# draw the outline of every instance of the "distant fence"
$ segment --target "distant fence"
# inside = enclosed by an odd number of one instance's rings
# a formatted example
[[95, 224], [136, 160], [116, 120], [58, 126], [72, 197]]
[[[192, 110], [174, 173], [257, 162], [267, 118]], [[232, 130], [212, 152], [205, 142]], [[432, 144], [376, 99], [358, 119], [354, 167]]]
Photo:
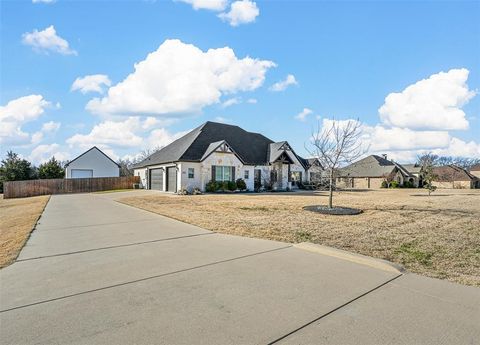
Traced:
[[67, 179], [47, 179], [4, 182], [4, 199], [13, 198], [28, 197], [42, 195], [78, 193], [85, 193], [118, 189], [133, 189], [133, 185], [140, 182], [140, 176], [131, 176], [127, 177], [111, 177]]

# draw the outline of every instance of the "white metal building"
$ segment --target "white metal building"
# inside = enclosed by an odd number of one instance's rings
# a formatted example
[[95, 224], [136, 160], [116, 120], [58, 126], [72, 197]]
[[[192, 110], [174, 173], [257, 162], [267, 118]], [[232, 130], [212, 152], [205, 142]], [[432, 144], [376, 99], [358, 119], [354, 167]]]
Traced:
[[104, 177], [120, 177], [120, 166], [103, 152], [95, 146], [94, 146], [65, 165], [65, 178], [81, 178]]

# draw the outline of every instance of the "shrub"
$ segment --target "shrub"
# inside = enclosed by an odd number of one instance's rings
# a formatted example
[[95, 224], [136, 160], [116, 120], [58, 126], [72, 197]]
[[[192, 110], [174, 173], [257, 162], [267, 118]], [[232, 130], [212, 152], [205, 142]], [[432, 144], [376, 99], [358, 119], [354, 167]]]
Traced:
[[227, 184], [227, 188], [224, 189], [228, 189], [230, 191], [235, 191], [237, 188], [237, 184], [233, 181], [229, 181], [225, 183]]
[[246, 190], [247, 188], [245, 181], [241, 178], [240, 178], [236, 180], [236, 185], [237, 189], [242, 190]]
[[381, 186], [381, 188], [388, 188], [388, 182], [386, 181], [382, 181]]
[[392, 181], [390, 184], [390, 188], [397, 188], [399, 187], [399, 183], [396, 181]]
[[404, 188], [414, 188], [414, 184], [413, 183], [409, 181], [405, 181], [403, 185]]
[[209, 181], [206, 185], [206, 189], [205, 187], [206, 192], [210, 192], [211, 193], [216, 191], [217, 190], [216, 186], [217, 188], [217, 183], [214, 181]]

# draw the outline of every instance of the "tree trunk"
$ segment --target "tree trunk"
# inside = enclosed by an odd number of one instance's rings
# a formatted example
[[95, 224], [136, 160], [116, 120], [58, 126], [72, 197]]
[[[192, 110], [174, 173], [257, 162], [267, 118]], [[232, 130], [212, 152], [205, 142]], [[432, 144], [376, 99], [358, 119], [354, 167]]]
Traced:
[[333, 208], [333, 169], [331, 169], [330, 174], [329, 192], [329, 208]]

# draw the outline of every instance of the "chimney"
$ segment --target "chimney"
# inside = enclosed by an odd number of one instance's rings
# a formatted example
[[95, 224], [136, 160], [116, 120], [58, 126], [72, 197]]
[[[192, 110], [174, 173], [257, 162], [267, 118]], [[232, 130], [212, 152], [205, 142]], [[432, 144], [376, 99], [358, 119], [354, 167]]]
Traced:
[[386, 161], [387, 159], [387, 154], [382, 154], [382, 156]]

